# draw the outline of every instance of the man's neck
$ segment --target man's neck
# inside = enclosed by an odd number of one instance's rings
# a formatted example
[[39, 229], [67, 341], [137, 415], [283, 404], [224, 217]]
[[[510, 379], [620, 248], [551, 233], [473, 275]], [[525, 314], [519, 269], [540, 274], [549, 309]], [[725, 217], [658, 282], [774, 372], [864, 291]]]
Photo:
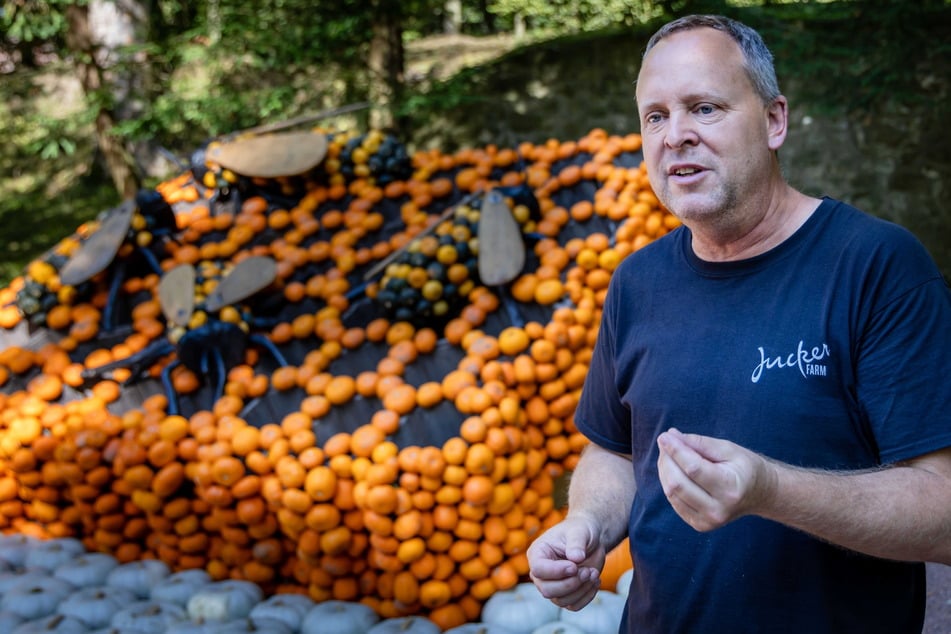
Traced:
[[692, 247], [696, 255], [701, 259], [714, 262], [736, 261], [750, 258], [770, 250], [785, 241], [802, 226], [822, 201], [802, 194], [785, 183], [777, 193], [756, 204], [747, 212], [739, 212], [710, 223], [686, 222], [692, 233]]

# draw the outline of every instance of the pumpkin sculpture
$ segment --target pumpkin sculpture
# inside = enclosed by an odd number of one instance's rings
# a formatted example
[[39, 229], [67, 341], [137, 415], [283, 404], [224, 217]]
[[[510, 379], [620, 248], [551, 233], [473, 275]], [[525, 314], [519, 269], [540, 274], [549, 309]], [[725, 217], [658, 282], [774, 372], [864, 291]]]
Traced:
[[[44, 537], [75, 536], [87, 549], [109, 553], [122, 563], [155, 558], [174, 570], [202, 569], [212, 580], [254, 581], [267, 592], [305, 592], [313, 601], [361, 601], [384, 620], [423, 614], [445, 630], [476, 619], [488, 598], [527, 579], [526, 548], [538, 534], [564, 516], [556, 498], [559, 477], [573, 468], [585, 443], [572, 420], [596, 336], [602, 304], [612, 272], [625, 256], [678, 225], [652, 195], [639, 155], [640, 137], [595, 130], [577, 141], [415, 153], [408, 178], [392, 163], [385, 179], [373, 180], [387, 167], [367, 157], [387, 141], [376, 133], [352, 143], [330, 143], [326, 164], [292, 181], [229, 178], [231, 208], [208, 202], [221, 198], [216, 179], [185, 173], [156, 188], [175, 211], [178, 231], [164, 246], [163, 271], [206, 261], [231, 266], [258, 255], [276, 262], [274, 280], [258, 297], [255, 310], [287, 366], [249, 346], [228, 370], [220, 398], [200, 373], [180, 364], [169, 373], [180, 401], [180, 413], [170, 413], [159, 377], [174, 358], [158, 358], [140, 372], [104, 376], [91, 370], [126, 359], [167, 335], [155, 273], [124, 278], [115, 305], [122, 328], [98, 330], [109, 295], [102, 290], [46, 312], [45, 329], [32, 328], [14, 312], [23, 277], [0, 293], [0, 530]], [[470, 243], [472, 231], [444, 218], [476, 219], [471, 205], [456, 214], [457, 203], [475, 199], [492, 188], [528, 188], [537, 202], [537, 214], [519, 218], [530, 250], [524, 271], [506, 289], [481, 286], [471, 264], [453, 272], [453, 254], [438, 255], [441, 243]], [[421, 291], [434, 275], [443, 275], [459, 298], [420, 319], [381, 299], [396, 278]], [[421, 253], [419, 264], [390, 266], [381, 277], [366, 274], [405, 253]], [[429, 250], [441, 266], [425, 270]]]

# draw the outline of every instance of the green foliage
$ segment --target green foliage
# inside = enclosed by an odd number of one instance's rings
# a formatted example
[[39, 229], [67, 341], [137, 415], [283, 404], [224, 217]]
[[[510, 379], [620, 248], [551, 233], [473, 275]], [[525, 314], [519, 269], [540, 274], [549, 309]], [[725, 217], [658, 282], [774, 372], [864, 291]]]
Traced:
[[[189, 30], [169, 35], [162, 48], [152, 56], [157, 91], [148, 99], [148, 107], [138, 121], [123, 124], [120, 131], [134, 138], [148, 138], [180, 151], [207, 138], [266, 122], [284, 119], [328, 105], [337, 105], [366, 99], [368, 84], [365, 58], [372, 33], [372, 21], [382, 14], [406, 15], [411, 23], [414, 10], [425, 14], [434, 4], [431, 0], [398, 1], [322, 0], [266, 0], [256, 3], [219, 0], [211, 13], [212, 2], [203, 2]], [[163, 21], [178, 19], [183, 9], [176, 4], [160, 14]]]
[[474, 95], [472, 88], [473, 83], [478, 81], [479, 75], [477, 70], [469, 68], [461, 71], [449, 81], [435, 82], [424, 88], [419, 88], [406, 96], [398, 109], [398, 115], [412, 119], [425, 118], [426, 113], [437, 113], [443, 111], [450, 111], [462, 106], [483, 101], [483, 98]]
[[950, 57], [951, 43], [945, 38], [934, 38], [933, 33], [951, 29], [951, 12], [929, 3], [905, 3], [888, 0], [862, 0], [848, 3], [796, 3], [773, 8], [768, 12], [745, 12], [743, 19], [760, 30], [768, 44], [782, 45], [783, 53], [777, 56], [776, 65], [781, 84], [785, 77], [797, 77], [803, 95], [823, 111], [866, 112], [893, 100], [914, 101], [927, 92], [921, 89], [921, 78]]
[[62, 156], [72, 156], [75, 152], [77, 147], [76, 142], [65, 135], [61, 133], [57, 133], [55, 129], [64, 127], [62, 123], [54, 120], [48, 127], [48, 131], [44, 138], [30, 143], [27, 147], [28, 152], [37, 156], [43, 160], [50, 160], [58, 158]]
[[330, 60], [341, 52], [345, 58], [354, 54], [354, 49], [362, 45], [366, 31], [366, 16], [359, 13], [337, 13], [335, 4], [324, 2], [313, 3], [277, 0], [258, 3], [232, 2], [220, 2], [221, 40], [215, 44], [229, 53], [237, 55], [251, 55], [262, 67], [278, 67]]
[[[5, 143], [0, 146], [0, 211], [0, 234], [2, 238], [3, 257], [0, 261], [0, 282], [5, 283], [21, 272], [26, 263], [70, 233], [79, 225], [115, 203], [115, 191], [104, 175], [87, 171], [94, 150], [90, 122], [82, 111], [55, 118], [47, 108], [39, 105], [45, 94], [31, 87], [31, 76], [13, 75], [0, 81], [0, 119], [3, 123]], [[15, 94], [29, 94], [33, 99], [16, 99]]]
[[518, 15], [528, 20], [532, 28], [552, 30], [557, 32], [595, 30], [617, 25], [632, 25], [646, 22], [658, 13], [655, 3], [650, 0], [493, 0], [489, 5], [489, 11], [509, 21]]
[[239, 64], [223, 55], [219, 47], [185, 43], [170, 49], [174, 54], [152, 57], [162, 62], [154, 65], [156, 76], [155, 87], [139, 117], [118, 123], [115, 131], [132, 140], [152, 140], [169, 148], [184, 149], [194, 146], [206, 138], [253, 125], [286, 107], [293, 99], [293, 90], [285, 72], [268, 68], [259, 58], [246, 53]]
[[85, 4], [85, 1], [73, 2], [66, 0], [7, 0], [3, 5], [0, 14], [0, 22], [3, 26], [5, 33], [4, 37], [14, 42], [43, 42], [56, 39], [66, 30], [66, 22], [63, 10], [70, 4]]

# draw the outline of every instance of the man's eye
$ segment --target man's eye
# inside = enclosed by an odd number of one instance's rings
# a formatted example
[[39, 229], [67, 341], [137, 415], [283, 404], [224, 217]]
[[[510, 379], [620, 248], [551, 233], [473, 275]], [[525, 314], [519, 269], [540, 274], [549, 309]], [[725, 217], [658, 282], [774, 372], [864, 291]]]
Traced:
[[696, 109], [699, 114], [708, 115], [713, 114], [715, 110], [714, 106], [707, 104], [703, 104], [699, 106]]
[[646, 116], [645, 121], [649, 124], [653, 124], [658, 123], [661, 119], [661, 115], [657, 113], [653, 113]]

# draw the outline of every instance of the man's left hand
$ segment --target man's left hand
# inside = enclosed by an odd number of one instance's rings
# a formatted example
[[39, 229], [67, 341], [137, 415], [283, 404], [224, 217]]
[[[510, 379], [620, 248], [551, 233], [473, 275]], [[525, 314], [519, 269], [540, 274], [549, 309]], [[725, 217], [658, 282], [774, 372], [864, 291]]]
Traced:
[[732, 442], [700, 435], [686, 434], [672, 428], [658, 437], [659, 456], [658, 471], [663, 490], [678, 515], [698, 531], [708, 531], [722, 526], [737, 518], [754, 512], [760, 502], [768, 497], [775, 479], [769, 464], [765, 458]]

